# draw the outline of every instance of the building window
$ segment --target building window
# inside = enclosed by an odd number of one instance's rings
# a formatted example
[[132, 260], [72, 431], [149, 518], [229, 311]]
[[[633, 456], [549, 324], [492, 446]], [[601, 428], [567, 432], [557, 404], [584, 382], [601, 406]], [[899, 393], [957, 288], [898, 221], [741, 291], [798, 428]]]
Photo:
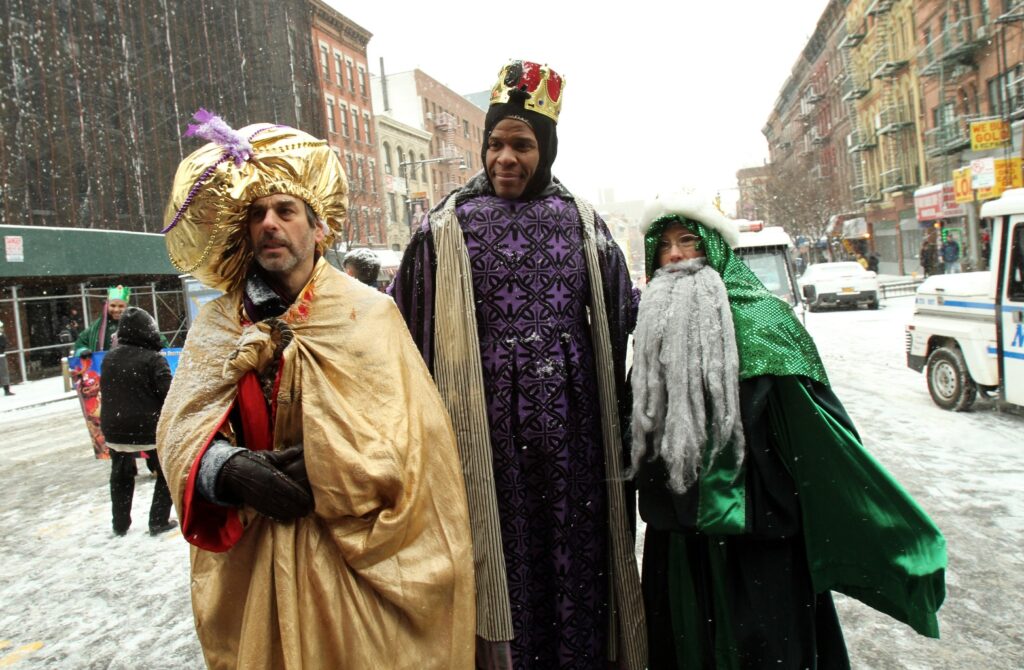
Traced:
[[346, 60], [346, 70], [348, 81], [350, 91], [355, 92], [355, 87], [354, 66], [352, 60]]
[[350, 214], [351, 228], [351, 241], [357, 241], [360, 239], [360, 226], [358, 213], [359, 213], [357, 208], [352, 208], [349, 213]]
[[472, 170], [473, 166], [473, 158], [471, 150], [466, 150], [465, 155], [464, 162], [468, 170]]
[[359, 73], [359, 81], [360, 91], [361, 95], [365, 97], [367, 95], [366, 74], [365, 68], [359, 65], [358, 69]]
[[400, 173], [404, 177], [408, 177], [408, 170], [404, 170], [403, 164], [406, 163], [405, 154], [404, 150], [400, 147], [396, 147], [396, 151]]
[[336, 128], [334, 112], [334, 100], [330, 97], [326, 97], [326, 112], [328, 128], [329, 133], [337, 133]]
[[421, 164], [420, 166], [421, 180], [426, 183], [427, 177], [426, 160], [425, 156], [421, 152], [420, 157]]
[[469, 137], [470, 139], [470, 130], [469, 121], [464, 119], [463, 121], [464, 137], [468, 139]]
[[362, 141], [360, 123], [359, 112], [358, 108], [352, 107], [352, 123], [355, 140], [358, 142]]
[[351, 153], [346, 153], [345, 160], [345, 164], [346, 174], [347, 180], [350, 185], [354, 185], [353, 176], [354, 178], [353, 169], [353, 159]]
[[368, 163], [369, 178], [370, 184], [370, 189], [372, 193], [376, 194], [377, 190], [376, 173], [376, 168], [375, 161], [371, 160]]
[[360, 157], [356, 159], [356, 179], [361, 191], [366, 189], [365, 188], [364, 158]]
[[385, 173], [388, 175], [393, 175], [393, 169], [391, 156], [390, 147], [389, 143], [385, 141], [382, 145], [383, 152], [385, 164], [384, 167]]
[[363, 116], [364, 122], [364, 127], [366, 142], [368, 144], [372, 144], [372, 135], [370, 115], [364, 112]]
[[335, 51], [334, 54], [335, 78], [336, 82], [339, 87], [343, 87], [343, 79], [342, 56], [340, 52]]
[[347, 106], [343, 103], [339, 103], [339, 116], [341, 124], [341, 130], [343, 137], [349, 137], [349, 123]]
[[395, 193], [388, 193], [388, 201], [390, 212], [390, 219], [395, 221], [399, 221], [397, 206], [397, 202]]
[[321, 71], [323, 79], [328, 80], [330, 75], [329, 70], [329, 51], [326, 44], [320, 43], [319, 47]]

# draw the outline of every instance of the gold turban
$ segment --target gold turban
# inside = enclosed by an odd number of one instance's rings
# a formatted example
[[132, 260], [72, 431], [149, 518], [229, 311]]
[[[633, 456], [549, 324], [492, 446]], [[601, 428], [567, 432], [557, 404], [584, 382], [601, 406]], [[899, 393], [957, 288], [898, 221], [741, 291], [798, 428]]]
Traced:
[[213, 288], [228, 291], [241, 285], [253, 257], [244, 223], [249, 205], [256, 199], [278, 193], [296, 196], [306, 202], [328, 229], [322, 245], [328, 246], [336, 233], [341, 231], [347, 209], [347, 182], [339, 159], [326, 142], [290, 127], [256, 123], [233, 132], [244, 148], [242, 152], [222, 141], [210, 142], [183, 160], [175, 176], [170, 200], [164, 216], [166, 244], [171, 262], [177, 268]]

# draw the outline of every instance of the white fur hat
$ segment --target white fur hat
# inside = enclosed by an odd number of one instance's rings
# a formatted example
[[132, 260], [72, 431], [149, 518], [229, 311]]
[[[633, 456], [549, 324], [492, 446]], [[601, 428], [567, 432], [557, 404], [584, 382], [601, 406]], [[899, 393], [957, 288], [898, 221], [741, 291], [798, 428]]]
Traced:
[[717, 231], [730, 246], [734, 248], [739, 244], [739, 224], [725, 216], [713, 206], [711, 199], [694, 192], [677, 191], [657, 195], [646, 203], [641, 223], [642, 232], [645, 236], [653, 223], [666, 216], [674, 215], [700, 222], [706, 226]]

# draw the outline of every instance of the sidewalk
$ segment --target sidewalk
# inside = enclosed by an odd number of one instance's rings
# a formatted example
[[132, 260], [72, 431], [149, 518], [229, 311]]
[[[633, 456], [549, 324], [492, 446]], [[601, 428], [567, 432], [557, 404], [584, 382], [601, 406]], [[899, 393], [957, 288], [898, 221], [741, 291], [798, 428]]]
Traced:
[[0, 414], [5, 414], [43, 405], [77, 399], [74, 391], [64, 392], [63, 377], [57, 376], [44, 379], [25, 382], [10, 386], [14, 396], [5, 396], [0, 393]]

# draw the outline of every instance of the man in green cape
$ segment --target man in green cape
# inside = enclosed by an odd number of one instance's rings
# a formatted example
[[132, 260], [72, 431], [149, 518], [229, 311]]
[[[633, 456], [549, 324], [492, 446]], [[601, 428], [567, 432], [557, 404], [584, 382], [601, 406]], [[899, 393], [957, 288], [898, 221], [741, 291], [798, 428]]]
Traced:
[[640, 306], [634, 344], [632, 469], [639, 491], [639, 512], [647, 524], [643, 571], [651, 668], [849, 668], [849, 661], [830, 591], [840, 591], [907, 624], [923, 635], [938, 637], [936, 613], [944, 597], [945, 541], [938, 529], [912, 499], [864, 449], [854, 425], [832, 391], [814, 343], [786, 303], [773, 296], [730, 249], [739, 238], [737, 226], [695, 194], [675, 194], [650, 202], [644, 217], [647, 287]]

